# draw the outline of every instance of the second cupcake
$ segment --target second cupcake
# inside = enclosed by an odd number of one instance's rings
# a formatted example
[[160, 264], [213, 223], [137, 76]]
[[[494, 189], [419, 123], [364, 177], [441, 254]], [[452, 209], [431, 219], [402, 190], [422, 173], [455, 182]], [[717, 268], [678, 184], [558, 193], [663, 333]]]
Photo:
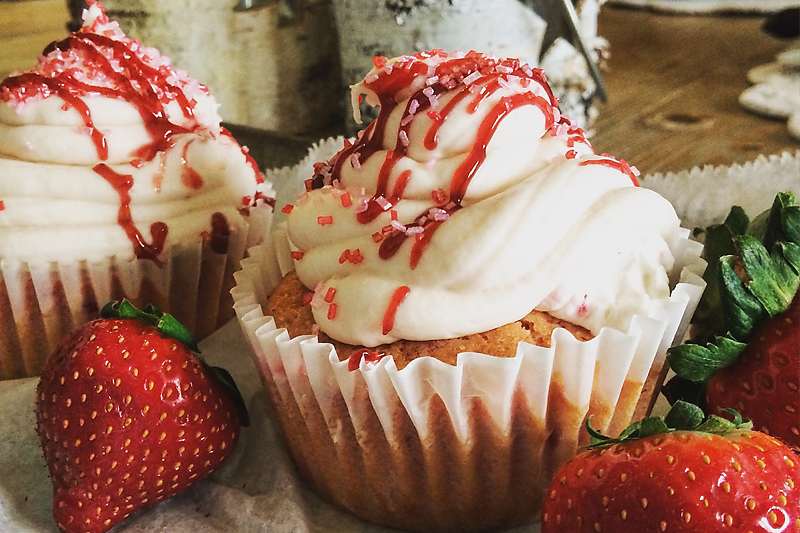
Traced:
[[216, 102], [205, 87], [170, 65], [169, 59], [125, 36], [99, 3], [89, 2], [82, 29], [47, 47], [34, 70], [9, 77], [0, 86], [0, 325], [0, 379], [37, 375], [46, 357], [73, 328], [95, 316], [106, 301], [126, 297], [140, 305], [151, 303], [174, 315], [202, 339], [232, 315], [229, 291], [246, 247], [258, 241], [272, 208], [264, 201], [267, 185], [247, 152], [221, 127]]

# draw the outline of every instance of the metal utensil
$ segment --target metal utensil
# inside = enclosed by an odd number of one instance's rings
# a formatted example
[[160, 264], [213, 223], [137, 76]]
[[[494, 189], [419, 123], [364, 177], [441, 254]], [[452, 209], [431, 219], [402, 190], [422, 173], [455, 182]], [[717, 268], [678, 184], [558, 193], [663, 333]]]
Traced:
[[593, 56], [589, 47], [581, 34], [579, 20], [574, 6], [571, 0], [559, 0], [564, 15], [565, 21], [571, 32], [575, 41], [573, 44], [577, 46], [587, 63], [591, 75], [596, 84], [596, 93], [603, 102], [607, 102], [607, 93], [600, 70]]

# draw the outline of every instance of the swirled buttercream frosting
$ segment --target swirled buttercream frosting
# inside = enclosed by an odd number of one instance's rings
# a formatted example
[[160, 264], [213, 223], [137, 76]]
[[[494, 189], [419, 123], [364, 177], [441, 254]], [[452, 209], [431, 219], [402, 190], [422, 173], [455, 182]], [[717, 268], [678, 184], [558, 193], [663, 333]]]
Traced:
[[81, 28], [63, 40], [47, 46], [34, 70], [7, 77], [0, 86], [0, 257], [30, 261], [99, 260], [110, 255], [125, 260], [134, 257], [158, 261], [164, 250], [213, 234], [223, 234], [242, 225], [242, 215], [259, 195], [258, 186], [263, 180], [252, 159], [221, 125], [216, 102], [203, 85], [171, 66], [169, 59], [125, 36], [116, 22], [109, 20], [102, 5], [91, 1]]
[[356, 117], [361, 100], [380, 108], [379, 116], [329, 161], [317, 164], [297, 202], [285, 207], [296, 270], [302, 282], [316, 293], [310, 303], [318, 326], [330, 337], [353, 345], [374, 346], [400, 339], [419, 340], [450, 338], [486, 331], [520, 319], [535, 308], [584, 327], [594, 333], [607, 326], [626, 331], [634, 314], [645, 314], [653, 301], [670, 296], [669, 276], [680, 228], [674, 209], [662, 196], [638, 186], [635, 168], [611, 156], [595, 154], [583, 131], [561, 114], [543, 72], [513, 59], [498, 59], [478, 53], [450, 54], [437, 50], [388, 60], [379, 57], [364, 79], [352, 87]]

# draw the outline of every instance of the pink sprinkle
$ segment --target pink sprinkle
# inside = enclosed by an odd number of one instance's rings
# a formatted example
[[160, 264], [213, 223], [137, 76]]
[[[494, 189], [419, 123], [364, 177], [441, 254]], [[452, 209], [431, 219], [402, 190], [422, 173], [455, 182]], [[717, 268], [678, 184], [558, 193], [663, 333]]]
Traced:
[[426, 79], [426, 85], [430, 86], [439, 81], [439, 77], [437, 76], [432, 76]]
[[293, 209], [293, 205], [291, 204], [287, 204], [282, 208], [282, 212], [286, 214], [287, 214], [291, 213]]
[[408, 110], [409, 114], [411, 115], [415, 114], [419, 107], [419, 101], [415, 99], [410, 102]]
[[405, 225], [396, 220], [392, 220], [391, 223], [392, 228], [393, 228], [401, 232], [405, 233], [407, 229]]
[[479, 71], [475, 71], [468, 76], [464, 78], [463, 82], [467, 85], [469, 85], [476, 81], [482, 77], [481, 73]]
[[431, 216], [434, 221], [445, 221], [449, 219], [449, 214], [445, 211], [441, 209], [437, 208], [433, 208], [429, 211]]
[[432, 110], [435, 110], [439, 108], [439, 104], [438, 97], [434, 94], [433, 94], [428, 97], [430, 104]]
[[530, 66], [526, 63], [521, 66], [521, 68], [523, 71], [527, 76], [531, 77], [533, 76], [533, 72]]
[[302, 192], [298, 197], [295, 202], [296, 205], [301, 206], [308, 202], [309, 196], [307, 192]]
[[339, 264], [342, 264], [348, 261], [349, 258], [351, 253], [349, 249], [346, 249], [340, 256], [338, 260]]
[[340, 201], [342, 206], [346, 208], [346, 207], [350, 207], [352, 204], [352, 198], [349, 192], [346, 192], [340, 196]]
[[554, 120], [557, 124], [559, 122], [561, 118], [561, 114], [559, 108], [555, 107], [554, 106], [552, 110], [553, 112]]
[[379, 78], [378, 74], [374, 73], [369, 73], [364, 79], [364, 83], [367, 84], [371, 83], [379, 79]]
[[497, 78], [497, 81], [500, 86], [506, 89], [511, 89], [511, 87], [507, 80], [503, 77], [502, 76]]
[[360, 159], [360, 155], [357, 151], [351, 155], [350, 160], [351, 166], [356, 169], [360, 169], [361, 167]]
[[329, 287], [324, 298], [325, 303], [330, 303], [332, 302], [334, 298], [336, 293], [336, 289], [333, 287]]
[[317, 219], [318, 224], [322, 226], [327, 225], [329, 225], [333, 223], [333, 217], [331, 216], [318, 216]]
[[431, 87], [425, 87], [422, 91], [423, 95], [424, 95], [429, 98], [434, 95], [434, 89]]
[[334, 320], [336, 316], [337, 310], [337, 305], [333, 303], [331, 303], [328, 308], [327, 317], [328, 320]]
[[634, 176], [639, 177], [641, 174], [637, 167], [633, 166], [631, 166], [629, 167]]
[[393, 69], [393, 64], [387, 63], [381, 70], [387, 74], [391, 74], [391, 73]]
[[411, 114], [407, 114], [409, 115], [406, 115], [401, 119], [400, 126], [403, 127], [410, 123], [413, 119], [413, 115]]
[[410, 236], [423, 233], [424, 232], [424, 228], [419, 226], [414, 226], [407, 228], [407, 229], [405, 233]]
[[407, 147], [408, 147], [409, 143], [409, 140], [407, 132], [403, 130], [400, 130], [398, 137], [402, 146]]
[[392, 204], [382, 196], [380, 196], [375, 199], [376, 202], [384, 211], [388, 209], [392, 206]]
[[293, 251], [291, 252], [291, 256], [294, 260], [298, 261], [302, 259], [304, 255], [302, 251]]
[[436, 205], [442, 205], [447, 202], [447, 196], [445, 192], [441, 189], [436, 189], [431, 192], [432, 199]]
[[365, 212], [368, 208], [369, 204], [369, 200], [366, 198], [361, 198], [358, 203], [356, 207], [354, 208], [354, 212], [357, 214], [363, 212]]

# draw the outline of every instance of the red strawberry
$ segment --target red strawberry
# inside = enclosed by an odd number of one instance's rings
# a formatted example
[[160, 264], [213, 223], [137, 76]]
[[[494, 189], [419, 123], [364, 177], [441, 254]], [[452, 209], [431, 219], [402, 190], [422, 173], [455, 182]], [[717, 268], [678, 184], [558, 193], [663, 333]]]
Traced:
[[[784, 533], [800, 531], [800, 460], [786, 445], [766, 434], [749, 430], [722, 419], [711, 417], [706, 423], [691, 430], [670, 430], [662, 419], [645, 419], [630, 433], [579, 455], [562, 467], [551, 484], [543, 508], [542, 533], [653, 532], [691, 533], [723, 531]], [[677, 411], [696, 409], [693, 418], [704, 416], [699, 408], [679, 401], [666, 421]]]
[[747, 346], [734, 364], [719, 371], [707, 383], [706, 398], [709, 411], [715, 412], [722, 408], [734, 408], [743, 416], [752, 419], [758, 429], [781, 439], [795, 449], [800, 450], [800, 298], [795, 297], [788, 311], [774, 317], [754, 332]]
[[[169, 316], [143, 313], [124, 301], [116, 311], [118, 316], [137, 317], [151, 323], [146, 324], [135, 318], [100, 318], [81, 327], [48, 359], [37, 388], [37, 416], [39, 437], [54, 486], [53, 512], [59, 527], [67, 533], [93, 533], [106, 531], [132, 513], [170, 497], [205, 478], [232, 452], [238, 440], [240, 427], [237, 402], [183, 343], [161, 332], [172, 331], [181, 336], [187, 332]], [[111, 308], [104, 308], [105, 317]]]
[[665, 393], [669, 399], [681, 398], [705, 405], [711, 415], [723, 408], [734, 408], [751, 419], [756, 427], [782, 439], [791, 446], [800, 451], [800, 306], [800, 299], [796, 296], [800, 282], [800, 207], [790, 193], [777, 194], [771, 210], [751, 223], [741, 209], [733, 209], [724, 224], [708, 228], [706, 239], [707, 258], [714, 267], [707, 270], [708, 285], [703, 304], [707, 336], [698, 340], [707, 344], [686, 344], [670, 348], [667, 360], [677, 376], [666, 385]]

